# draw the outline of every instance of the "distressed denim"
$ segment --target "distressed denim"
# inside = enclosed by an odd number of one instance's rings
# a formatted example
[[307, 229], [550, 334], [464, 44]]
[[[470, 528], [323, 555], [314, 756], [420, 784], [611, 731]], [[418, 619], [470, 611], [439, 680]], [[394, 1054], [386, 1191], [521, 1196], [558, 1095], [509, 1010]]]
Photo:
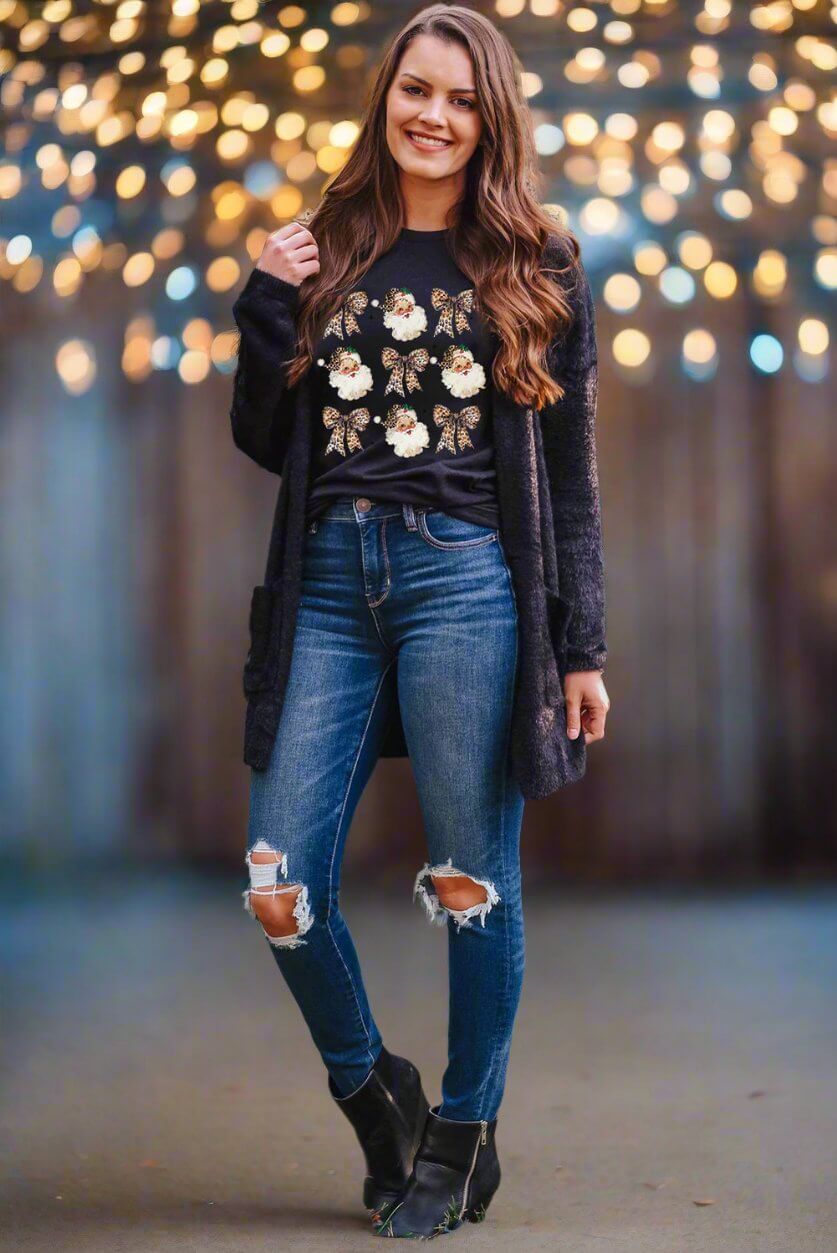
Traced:
[[[251, 771], [245, 907], [253, 914], [253, 894], [297, 891], [292, 934], [265, 938], [336, 1086], [346, 1096], [361, 1086], [383, 1043], [369, 1003], [354, 945], [339, 907], [340, 874], [346, 838], [360, 796], [375, 764], [396, 691], [418, 793], [429, 855], [410, 887], [430, 922], [447, 928], [449, 952], [449, 1059], [442, 1081], [441, 1117], [463, 1120], [492, 1119], [500, 1107], [524, 969], [524, 940], [519, 851], [524, 799], [511, 770], [510, 729], [518, 654], [517, 609], [509, 569], [498, 531], [433, 509], [373, 501], [365, 512], [359, 497], [338, 499], [306, 529], [302, 588], [291, 667], [277, 735], [267, 770]], [[464, 873], [483, 889], [481, 902], [457, 913], [443, 906], [430, 874]], [[384, 682], [394, 665], [396, 684]]]

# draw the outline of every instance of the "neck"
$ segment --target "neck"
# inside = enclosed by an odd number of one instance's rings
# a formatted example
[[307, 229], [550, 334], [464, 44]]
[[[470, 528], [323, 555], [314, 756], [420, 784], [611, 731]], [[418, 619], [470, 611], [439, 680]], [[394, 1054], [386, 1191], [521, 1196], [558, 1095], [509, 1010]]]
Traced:
[[465, 190], [464, 171], [453, 174], [446, 178], [431, 180], [418, 178], [401, 170], [400, 187], [404, 210], [406, 227], [415, 230], [440, 230], [446, 227], [446, 218], [451, 208], [459, 202]]

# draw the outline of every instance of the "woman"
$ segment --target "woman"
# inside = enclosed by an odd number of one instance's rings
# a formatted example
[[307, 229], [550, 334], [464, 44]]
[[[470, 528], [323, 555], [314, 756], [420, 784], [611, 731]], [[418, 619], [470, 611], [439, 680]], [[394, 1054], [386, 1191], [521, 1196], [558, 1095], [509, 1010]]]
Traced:
[[[329, 1091], [356, 1131], [368, 1163], [363, 1195], [378, 1235], [431, 1236], [483, 1218], [501, 1177], [494, 1136], [525, 963], [518, 842], [525, 799], [548, 794], [585, 773], [585, 744], [603, 737], [606, 712], [603, 571], [595, 444], [596, 349], [592, 302], [574, 239], [538, 205], [536, 152], [514, 52], [488, 19], [465, 8], [436, 4], [415, 16], [392, 42], [376, 78], [356, 145], [306, 226], [294, 221], [271, 235], [233, 311], [241, 332], [231, 419], [236, 446], [281, 478], [264, 582], [253, 591], [244, 685], [247, 702], [244, 757], [252, 768], [245, 907], [258, 920], [327, 1068]], [[432, 921], [448, 928], [450, 984], [449, 1055], [440, 1104], [429, 1109], [417, 1068], [383, 1046], [339, 904], [340, 867], [351, 817], [378, 756], [408, 755], [414, 769], [430, 855], [413, 888]]]

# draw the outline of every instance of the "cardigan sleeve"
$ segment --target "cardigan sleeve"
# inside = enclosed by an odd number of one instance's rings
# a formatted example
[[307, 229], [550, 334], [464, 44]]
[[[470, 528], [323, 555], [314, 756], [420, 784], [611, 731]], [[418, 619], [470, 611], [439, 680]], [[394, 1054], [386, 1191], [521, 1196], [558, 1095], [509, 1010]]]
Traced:
[[233, 439], [236, 446], [263, 468], [281, 475], [290, 435], [291, 417], [283, 367], [287, 365], [296, 353], [295, 317], [299, 293], [297, 286], [255, 267], [233, 306], [233, 316], [240, 331], [238, 358], [234, 379], [230, 417]]
[[594, 302], [586, 274], [579, 261], [570, 274], [560, 276], [559, 281], [567, 282], [572, 318], [569, 329], [558, 336], [550, 346], [548, 357], [550, 371], [565, 389], [563, 398], [539, 411], [554, 527], [560, 590], [574, 604], [567, 630], [566, 671], [602, 670], [606, 661], [604, 563], [595, 428], [598, 390], [598, 365]]

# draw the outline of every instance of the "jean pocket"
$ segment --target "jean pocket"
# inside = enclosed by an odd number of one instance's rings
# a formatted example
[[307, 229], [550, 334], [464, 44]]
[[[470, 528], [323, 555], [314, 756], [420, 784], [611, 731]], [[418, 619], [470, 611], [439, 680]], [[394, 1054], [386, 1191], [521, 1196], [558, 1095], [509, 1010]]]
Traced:
[[499, 533], [496, 528], [464, 520], [440, 510], [435, 510], [429, 513], [425, 511], [416, 511], [417, 531], [427, 544], [433, 547], [447, 550], [473, 548], [497, 542]]
[[250, 644], [242, 675], [244, 694], [248, 697], [268, 686], [270, 679], [271, 641], [278, 626], [278, 615], [281, 610], [281, 588], [258, 584], [252, 591], [249, 618], [249, 632]]

